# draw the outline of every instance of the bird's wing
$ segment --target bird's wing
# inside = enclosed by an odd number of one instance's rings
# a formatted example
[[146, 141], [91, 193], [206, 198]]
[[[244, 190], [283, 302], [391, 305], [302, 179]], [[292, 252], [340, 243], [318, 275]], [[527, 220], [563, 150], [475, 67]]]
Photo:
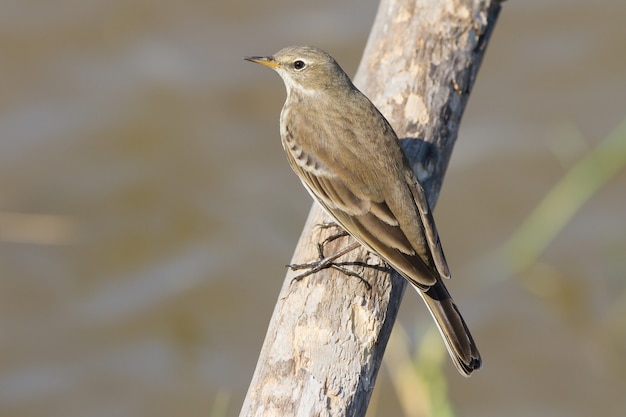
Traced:
[[[296, 138], [312, 132], [300, 132], [286, 131], [283, 137], [283, 143], [291, 166], [312, 195], [332, 217], [365, 247], [381, 256], [403, 275], [417, 286], [425, 290], [436, 283], [439, 274], [432, 267], [432, 251], [437, 249], [438, 241], [430, 213], [426, 204], [423, 215], [420, 209], [419, 190], [416, 197], [412, 196], [411, 188], [412, 184], [399, 180], [396, 184], [404, 195], [400, 200], [415, 202], [415, 204], [398, 204], [394, 202], [390, 205], [385, 191], [370, 184], [362, 184], [342, 166], [329, 167], [330, 156], [325, 154], [320, 150], [314, 153], [305, 148]], [[421, 231], [422, 222], [427, 230], [427, 239]], [[415, 225], [407, 225], [406, 218]], [[402, 215], [398, 215], [398, 210], [405, 210]], [[334, 166], [339, 160], [333, 158]], [[307, 129], [300, 125], [300, 129]], [[430, 240], [436, 243], [431, 245]]]
[[432, 213], [424, 191], [421, 185], [417, 180], [412, 171], [407, 176], [407, 183], [410, 184], [409, 188], [412, 194], [416, 207], [421, 219], [426, 240], [431, 252], [435, 266], [440, 275], [445, 278], [450, 278], [450, 272], [443, 250]]

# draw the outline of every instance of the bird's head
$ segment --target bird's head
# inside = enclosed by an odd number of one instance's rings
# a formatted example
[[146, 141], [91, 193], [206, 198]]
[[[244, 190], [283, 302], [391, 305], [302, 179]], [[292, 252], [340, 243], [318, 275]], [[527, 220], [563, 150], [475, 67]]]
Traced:
[[331, 55], [318, 48], [310, 46], [293, 46], [282, 49], [272, 56], [257, 56], [245, 57], [244, 59], [272, 68], [281, 76], [287, 88], [288, 94], [292, 91], [311, 94], [316, 93], [328, 88], [352, 87], [351, 81]]

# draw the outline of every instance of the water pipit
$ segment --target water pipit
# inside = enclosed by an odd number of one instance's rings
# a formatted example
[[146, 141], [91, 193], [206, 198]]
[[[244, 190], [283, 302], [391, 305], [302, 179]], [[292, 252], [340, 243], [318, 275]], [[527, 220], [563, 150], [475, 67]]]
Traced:
[[425, 302], [437, 325], [448, 351], [460, 373], [467, 376], [482, 365], [480, 355], [467, 326], [443, 282], [450, 274], [431, 212], [424, 192], [414, 173], [393, 129], [385, 118], [364, 94], [358, 90], [338, 64], [328, 53], [311, 46], [286, 47], [272, 56], [245, 57], [245, 59], [274, 69], [282, 78], [286, 86], [287, 97], [280, 116], [280, 131], [282, 144], [292, 168], [312, 196], [336, 222], [368, 250], [377, 254], [402, 275], [417, 291]]

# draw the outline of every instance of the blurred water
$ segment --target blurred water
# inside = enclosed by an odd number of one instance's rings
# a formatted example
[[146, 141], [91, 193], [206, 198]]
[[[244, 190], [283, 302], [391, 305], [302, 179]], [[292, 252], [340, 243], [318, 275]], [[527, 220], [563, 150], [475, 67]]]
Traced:
[[[376, 2], [173, 2], [38, 1], [4, 4], [0, 16], [0, 150], [0, 414], [4, 416], [129, 416], [210, 415], [215, 400], [228, 402], [228, 416], [238, 414], [284, 273], [311, 202], [287, 164], [278, 140], [278, 117], [285, 91], [277, 75], [242, 61], [244, 55], [269, 54], [288, 44], [311, 43], [329, 50], [353, 75], [376, 11]], [[458, 378], [450, 366], [450, 392], [460, 415], [623, 415], [626, 409], [624, 306], [626, 172], [622, 172], [587, 204], [544, 254], [537, 282], [566, 283], [551, 294], [516, 279], [495, 283], [474, 266], [512, 232], [572, 163], [602, 140], [626, 115], [625, 7], [621, 0], [595, 2], [506, 2], [472, 97], [437, 209], [438, 226], [456, 279], [450, 285], [471, 324], [485, 359], [485, 370], [469, 381]], [[406, 296], [401, 317], [409, 329], [426, 317], [417, 297]], [[383, 371], [378, 415], [396, 415], [400, 411]]]

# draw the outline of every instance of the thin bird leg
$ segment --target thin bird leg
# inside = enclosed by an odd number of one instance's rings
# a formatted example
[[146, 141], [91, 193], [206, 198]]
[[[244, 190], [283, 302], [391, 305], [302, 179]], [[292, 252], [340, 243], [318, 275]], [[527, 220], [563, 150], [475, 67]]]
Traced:
[[291, 264], [287, 265], [290, 269], [295, 270], [307, 269], [309, 270], [295, 277], [294, 280], [300, 280], [305, 277], [324, 269], [331, 267], [341, 270], [349, 275], [353, 275], [354, 273], [350, 271], [346, 271], [334, 263], [336, 259], [352, 251], [361, 245], [357, 242], [353, 242], [353, 243], [343, 248], [334, 254], [326, 257], [322, 257], [318, 260], [300, 264]]
[[325, 245], [339, 238], [343, 237], [348, 236], [348, 234], [345, 230], [341, 229], [339, 232], [326, 238], [320, 243], [317, 244], [318, 254], [320, 260], [325, 258], [324, 251], [324, 249]]
[[317, 244], [319, 260], [321, 260], [325, 258], [324, 252], [324, 248], [326, 244], [335, 240], [339, 238], [344, 237], [350, 235], [344, 229], [335, 222], [330, 221], [332, 222], [328, 222], [317, 224], [317, 228], [318, 227], [322, 229], [336, 228], [340, 230], [338, 232], [326, 238], [320, 243]]
[[326, 238], [321, 242], [317, 243], [318, 258], [317, 260], [301, 264], [290, 264], [286, 266], [293, 270], [306, 269], [311, 269], [310, 271], [295, 278], [297, 280], [301, 279], [315, 272], [335, 265], [333, 261], [344, 254], [354, 249], [349, 246], [334, 254], [328, 257], [325, 256], [324, 252], [324, 248], [326, 244], [335, 240], [341, 237], [348, 236], [348, 233], [335, 222], [324, 222], [315, 226], [322, 228], [340, 228], [339, 232]]
[[[372, 289], [371, 285], [361, 276], [357, 273], [333, 262], [338, 258], [361, 246], [358, 242], [353, 242], [353, 243], [345, 247], [336, 253], [327, 257], [322, 257], [318, 260], [302, 264], [291, 264], [286, 266], [293, 270], [307, 269], [309, 270], [293, 278], [292, 281], [298, 281], [310, 275], [327, 268], [333, 268], [348, 276], [358, 278], [365, 286], [368, 291]], [[321, 254], [321, 249], [318, 248]]]
[[340, 226], [334, 222], [327, 222], [316, 225], [321, 228], [340, 228], [338, 232], [326, 238], [321, 242], [317, 244], [318, 256], [318, 260], [300, 264], [291, 264], [286, 266], [293, 270], [310, 269], [292, 279], [297, 282], [305, 277], [324, 269], [329, 268], [335, 269], [348, 276], [356, 277], [364, 283], [368, 290], [371, 290], [371, 285], [357, 273], [346, 268], [334, 262], [338, 258], [346, 254], [360, 246], [358, 241], [342, 249], [336, 253], [327, 257], [324, 254], [324, 248], [326, 244], [335, 240], [350, 235]]

